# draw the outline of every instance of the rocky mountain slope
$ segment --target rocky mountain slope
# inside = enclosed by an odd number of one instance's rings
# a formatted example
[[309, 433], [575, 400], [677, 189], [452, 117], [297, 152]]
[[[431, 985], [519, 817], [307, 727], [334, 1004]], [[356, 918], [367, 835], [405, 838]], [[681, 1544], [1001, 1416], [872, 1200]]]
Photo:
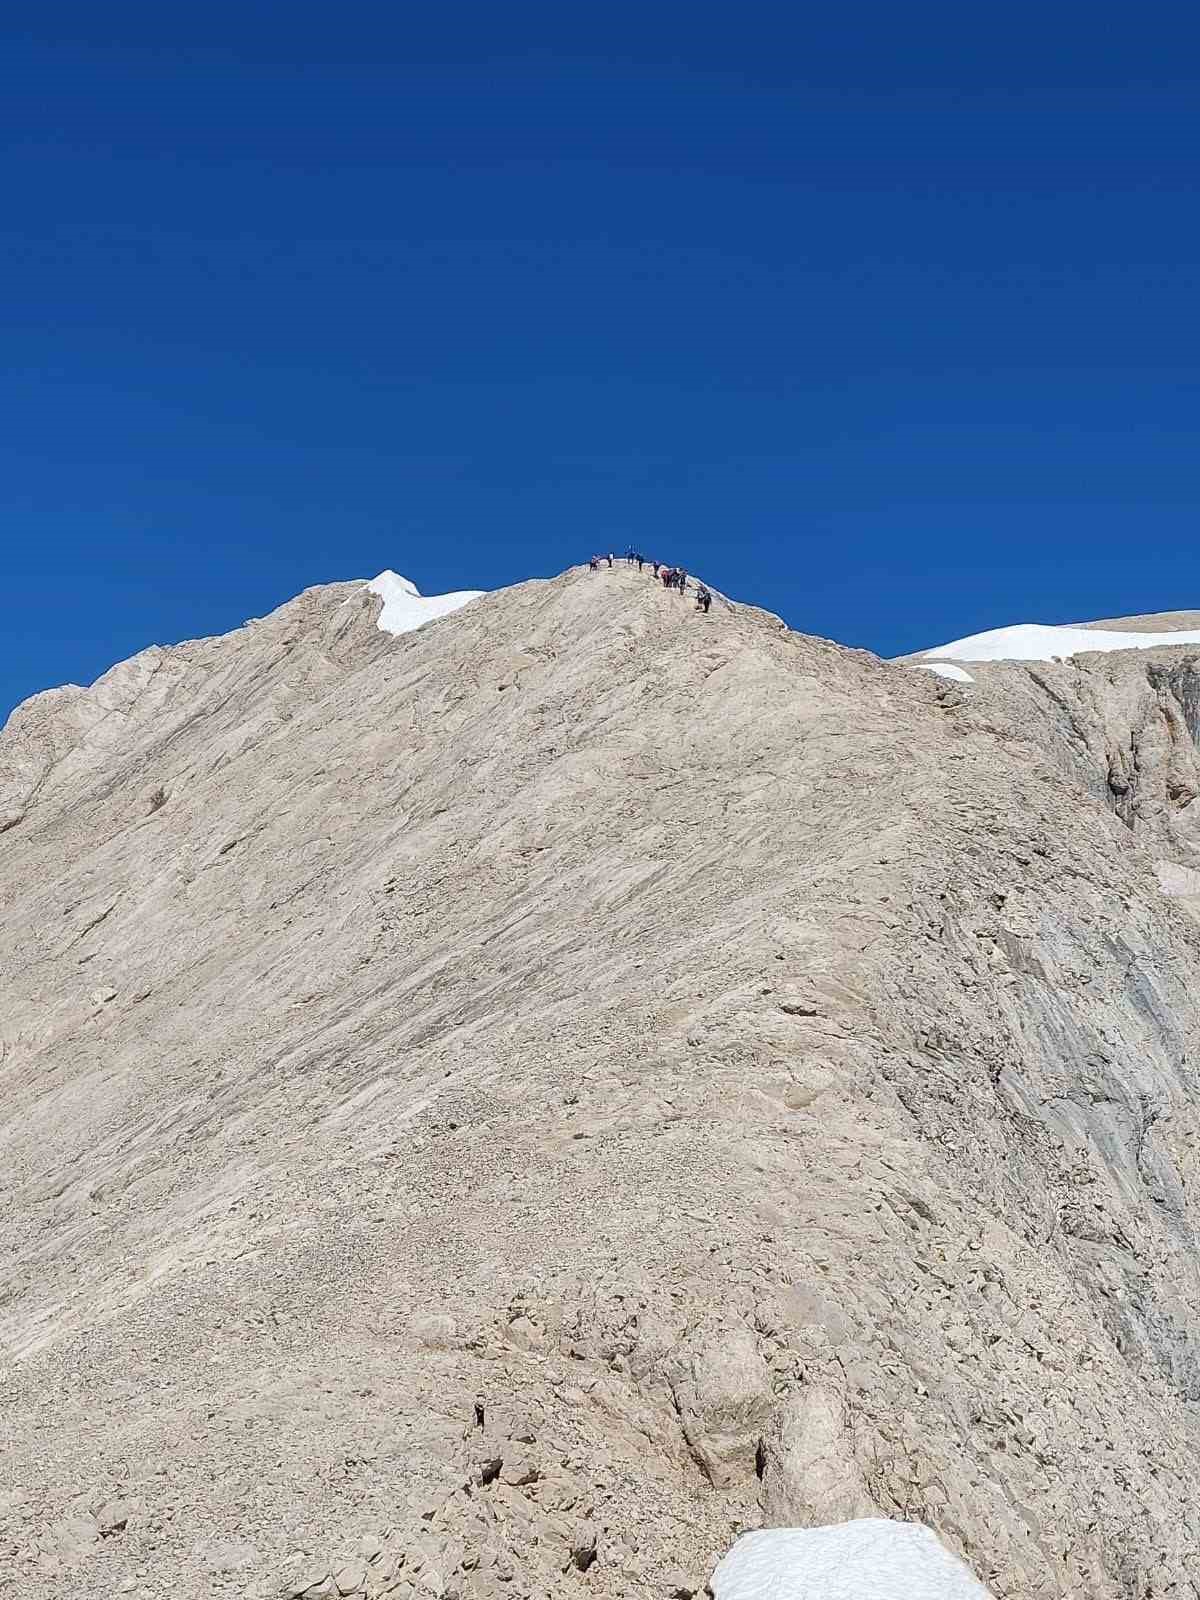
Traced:
[[[1187, 861], [1191, 658], [1178, 650], [1035, 666], [987, 665], [969, 689], [791, 632], [768, 614], [719, 604], [707, 618], [645, 577], [620, 569], [519, 585], [397, 639], [375, 627], [381, 600], [357, 584], [315, 590], [229, 637], [143, 653], [85, 690], [54, 691], [17, 710], [0, 740], [0, 1553], [13, 1595], [690, 1596], [742, 1529], [884, 1515], [927, 1522], [998, 1599], [1110, 1600], [1199, 1594], [1200, 1371], [1198, 927], [1155, 870]], [[1133, 806], [1109, 759], [1135, 725]]]

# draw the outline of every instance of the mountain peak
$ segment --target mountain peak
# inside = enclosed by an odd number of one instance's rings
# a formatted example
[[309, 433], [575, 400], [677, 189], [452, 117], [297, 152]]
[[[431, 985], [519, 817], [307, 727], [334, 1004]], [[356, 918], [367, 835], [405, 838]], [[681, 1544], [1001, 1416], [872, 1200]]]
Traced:
[[[700, 1593], [736, 1527], [920, 1521], [1002, 1595], [1118, 1599], [1186, 1568], [1200, 1477], [1194, 1406], [1200, 1371], [1200, 1094], [1188, 1065], [1200, 1052], [1196, 927], [1160, 889], [1144, 833], [1149, 800], [1187, 816], [1186, 715], [1121, 659], [1097, 717], [1125, 698], [1138, 711], [1137, 810], [1109, 803], [1134, 781], [1057, 684], [1074, 669], [984, 671], [971, 695], [718, 600], [710, 612], [632, 568], [605, 569], [429, 601], [398, 575], [308, 591], [248, 628], [132, 658], [89, 689], [19, 712], [1, 737], [0, 1312], [6, 1479], [22, 1584], [79, 1597], [139, 1581], [186, 1600], [210, 1594], [221, 1561], [253, 1597], [386, 1594], [394, 1581], [477, 1600], [586, 1590], [596, 1600]], [[771, 1576], [808, 1592], [833, 1538], [772, 1549]], [[378, 616], [451, 600], [452, 619], [391, 638]], [[906, 1536], [857, 1530], [854, 1573]]]

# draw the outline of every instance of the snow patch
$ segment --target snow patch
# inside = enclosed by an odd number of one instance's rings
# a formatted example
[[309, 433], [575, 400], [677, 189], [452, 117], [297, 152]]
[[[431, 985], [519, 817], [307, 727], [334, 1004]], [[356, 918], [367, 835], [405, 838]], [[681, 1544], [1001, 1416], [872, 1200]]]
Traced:
[[990, 1600], [988, 1592], [953, 1554], [922, 1524], [871, 1518], [809, 1529], [767, 1529], [744, 1534], [716, 1567], [710, 1584], [716, 1600]]
[[974, 678], [961, 667], [948, 663], [930, 662], [913, 663], [910, 670], [923, 670], [931, 672], [943, 678], [964, 683], [974, 683]]
[[922, 652], [922, 656], [963, 661], [1051, 661], [1056, 658], [1067, 659], [1078, 653], [1157, 648], [1174, 645], [1200, 645], [1200, 630], [1156, 633], [1095, 630], [1076, 625], [1057, 626], [1033, 624], [1020, 624], [983, 632]]
[[425, 598], [410, 580], [387, 569], [365, 585], [371, 593], [381, 597], [384, 603], [376, 626], [394, 636], [414, 631], [432, 620], [453, 613], [482, 595], [486, 591], [460, 591]]

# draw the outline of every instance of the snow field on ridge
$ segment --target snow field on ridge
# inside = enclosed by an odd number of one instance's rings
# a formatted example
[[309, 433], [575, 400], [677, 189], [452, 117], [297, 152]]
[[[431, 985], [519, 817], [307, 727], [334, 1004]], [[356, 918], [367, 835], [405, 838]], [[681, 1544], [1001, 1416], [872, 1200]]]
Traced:
[[961, 667], [953, 664], [936, 662], [920, 662], [911, 664], [911, 670], [922, 670], [931, 672], [943, 678], [964, 683], [974, 683], [974, 678]]
[[969, 662], [996, 661], [1049, 661], [1068, 658], [1077, 653], [1095, 652], [1102, 653], [1133, 649], [1146, 649], [1178, 645], [1200, 645], [1200, 630], [1156, 633], [1114, 631], [1088, 628], [1082, 625], [1046, 625], [1026, 623], [990, 630], [947, 643], [921, 652], [922, 657]]
[[368, 591], [382, 598], [384, 603], [377, 625], [380, 630], [398, 636], [418, 629], [429, 622], [458, 610], [481, 596], [485, 591], [459, 591], [436, 596], [424, 597], [410, 580], [390, 570], [385, 570], [366, 584]]

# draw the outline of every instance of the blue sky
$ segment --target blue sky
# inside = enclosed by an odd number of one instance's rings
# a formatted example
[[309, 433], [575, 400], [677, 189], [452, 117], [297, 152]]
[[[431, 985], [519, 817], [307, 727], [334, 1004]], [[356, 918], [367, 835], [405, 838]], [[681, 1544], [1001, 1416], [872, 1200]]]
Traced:
[[514, 582], [632, 542], [786, 617], [793, 626], [892, 654], [1011, 620], [1061, 620], [1200, 605], [1198, 526], [1200, 15], [1182, 6], [742, 5], [345, 4], [243, 0], [237, 7], [48, 3], [0, 19], [5, 92], [0, 104], [0, 517], [4, 533], [0, 711], [35, 689], [96, 674], [146, 644], [224, 630], [315, 583], [398, 568], [428, 591]]

